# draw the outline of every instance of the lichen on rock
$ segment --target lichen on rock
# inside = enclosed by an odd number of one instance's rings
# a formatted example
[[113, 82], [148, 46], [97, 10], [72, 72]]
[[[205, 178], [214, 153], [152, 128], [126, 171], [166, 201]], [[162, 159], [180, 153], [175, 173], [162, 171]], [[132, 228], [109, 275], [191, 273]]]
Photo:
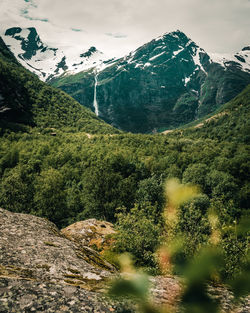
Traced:
[[100, 221], [93, 218], [86, 220], [77, 222], [61, 230], [61, 233], [71, 240], [75, 241], [83, 246], [87, 246], [90, 247], [95, 248], [99, 251], [103, 251], [109, 246], [110, 242], [110, 235], [116, 234], [115, 232], [113, 224], [105, 221]]

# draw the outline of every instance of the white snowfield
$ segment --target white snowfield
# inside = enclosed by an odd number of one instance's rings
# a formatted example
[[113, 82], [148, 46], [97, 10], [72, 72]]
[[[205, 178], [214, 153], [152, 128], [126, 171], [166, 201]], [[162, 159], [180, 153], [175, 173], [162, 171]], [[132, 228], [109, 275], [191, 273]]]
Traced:
[[247, 49], [245, 48], [239, 52], [234, 55], [228, 54], [224, 55], [215, 53], [210, 54], [210, 56], [213, 61], [213, 62], [217, 63], [221, 65], [225, 68], [227, 67], [228, 62], [235, 62], [240, 66], [241, 70], [245, 71], [250, 72], [250, 47], [247, 47]]
[[[36, 42], [38, 47], [31, 59], [25, 59], [24, 56], [25, 51], [22, 47], [22, 41], [10, 36], [3, 35], [3, 40], [21, 64], [37, 75], [41, 80], [45, 81], [49, 78], [59, 76], [63, 74], [75, 74], [101, 65], [104, 61], [110, 58], [97, 50], [97, 49], [88, 54], [89, 49], [83, 49], [79, 47], [49, 47], [36, 35]], [[21, 38], [28, 42], [29, 29], [22, 29], [20, 33], [16, 34]], [[46, 51], [42, 51], [42, 47], [46, 47]]]
[[149, 61], [152, 61], [156, 59], [162, 55], [165, 54], [165, 51], [162, 52], [157, 55], [150, 58]]
[[205, 53], [205, 51], [201, 48], [193, 48], [197, 50], [194, 51], [195, 54], [193, 58], [194, 60], [194, 62], [196, 65], [197, 66], [201, 69], [207, 74], [207, 73], [202, 64], [201, 65], [200, 57], [200, 53]]

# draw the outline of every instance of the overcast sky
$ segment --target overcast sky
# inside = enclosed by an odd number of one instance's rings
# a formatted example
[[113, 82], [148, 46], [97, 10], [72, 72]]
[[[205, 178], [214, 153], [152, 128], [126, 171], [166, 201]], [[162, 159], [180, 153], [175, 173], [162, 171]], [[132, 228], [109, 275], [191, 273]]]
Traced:
[[1, 33], [8, 27], [17, 26], [25, 27], [36, 26], [42, 40], [51, 45], [74, 46], [81, 46], [85, 49], [92, 45], [109, 54], [120, 56], [125, 54], [156, 37], [165, 33], [178, 29], [182, 30], [194, 41], [208, 52], [227, 53], [233, 53], [250, 44], [250, 0], [69, 0], [0, 0]]

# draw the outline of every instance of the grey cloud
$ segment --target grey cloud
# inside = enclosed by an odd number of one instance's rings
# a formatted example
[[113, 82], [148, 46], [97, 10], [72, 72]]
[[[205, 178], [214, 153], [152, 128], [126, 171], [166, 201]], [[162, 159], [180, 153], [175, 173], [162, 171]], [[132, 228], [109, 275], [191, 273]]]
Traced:
[[105, 33], [105, 35], [115, 38], [119, 38], [117, 39], [123, 38], [127, 38], [127, 35], [120, 33]]
[[83, 30], [81, 29], [71, 28], [72, 31], [77, 32], [83, 32]]
[[[70, 36], [64, 35], [59, 38], [73, 45], [76, 36], [72, 36], [72, 30], [84, 30], [84, 34], [81, 38], [81, 42], [86, 46], [90, 44], [121, 55], [135, 49], [139, 46], [164, 33], [180, 29], [199, 45], [209, 52], [229, 53], [238, 51], [244, 46], [249, 44], [250, 22], [250, 0], [244, 0], [131, 0], [70, 0], [42, 0], [25, 0], [23, 8], [28, 11], [27, 16], [35, 21], [36, 19], [40, 21], [46, 19], [52, 22], [39, 24], [44, 35], [49, 37], [58, 38], [59, 36], [45, 31], [45, 25], [51, 24], [51, 28], [63, 32], [70, 29]], [[122, 44], [117, 45], [117, 38], [123, 38]], [[76, 39], [76, 44], [79, 44], [79, 39]], [[1, 0], [7, 3], [8, 0]]]

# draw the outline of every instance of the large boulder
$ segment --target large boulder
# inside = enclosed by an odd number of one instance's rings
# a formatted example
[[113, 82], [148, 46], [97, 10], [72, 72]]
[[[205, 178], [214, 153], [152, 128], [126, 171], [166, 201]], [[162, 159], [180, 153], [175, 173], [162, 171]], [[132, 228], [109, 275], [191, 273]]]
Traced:
[[101, 252], [110, 247], [113, 241], [112, 236], [115, 232], [113, 224], [105, 221], [101, 221], [94, 219], [87, 219], [89, 220], [80, 221], [73, 224], [61, 230], [61, 233], [67, 238], [74, 241], [79, 244], [83, 246], [87, 246], [95, 249]]
[[111, 272], [115, 271], [114, 267], [105, 260], [95, 251], [87, 247], [80, 246], [64, 237], [53, 223], [45, 219], [25, 214], [13, 213], [0, 209], [0, 245], [2, 252], [0, 255], [0, 274], [7, 274], [10, 276], [21, 277], [31, 279], [55, 282], [62, 282], [71, 283], [84, 286], [91, 289], [93, 284], [98, 283], [109, 277]]

